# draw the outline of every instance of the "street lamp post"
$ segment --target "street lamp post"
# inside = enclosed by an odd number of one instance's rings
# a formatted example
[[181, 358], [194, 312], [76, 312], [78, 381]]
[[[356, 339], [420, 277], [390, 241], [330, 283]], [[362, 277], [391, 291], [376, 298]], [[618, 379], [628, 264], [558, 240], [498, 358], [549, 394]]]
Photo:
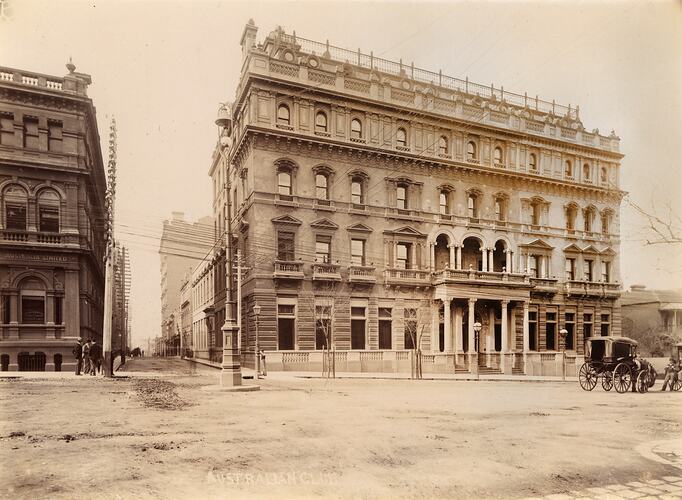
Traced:
[[260, 377], [260, 360], [259, 337], [259, 316], [261, 311], [261, 307], [256, 303], [253, 307], [253, 312], [255, 316], [255, 334], [254, 361], [254, 365], [256, 369], [256, 378], [259, 379]]
[[565, 355], [566, 347], [566, 338], [568, 333], [567, 329], [564, 328], [559, 331], [561, 337], [562, 347], [562, 381], [566, 381], [566, 359]]
[[479, 344], [479, 336], [482, 326], [480, 322], [475, 322], [473, 325], [475, 335], [474, 340], [474, 365], [478, 381], [480, 377], [479, 372], [478, 362]]

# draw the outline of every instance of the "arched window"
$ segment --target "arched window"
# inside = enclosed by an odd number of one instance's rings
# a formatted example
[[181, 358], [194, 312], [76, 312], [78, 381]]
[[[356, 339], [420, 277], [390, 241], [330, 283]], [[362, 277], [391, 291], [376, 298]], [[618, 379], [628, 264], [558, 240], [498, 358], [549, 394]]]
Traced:
[[573, 166], [570, 160], [566, 160], [565, 163], [565, 169], [564, 174], [566, 178], [571, 179], [574, 177], [573, 168]]
[[494, 152], [494, 163], [500, 165], [503, 163], [503, 158], [502, 149], [499, 147], [495, 147]]
[[446, 215], [450, 214], [450, 192], [446, 189], [441, 189], [439, 192], [439, 213], [442, 215]]
[[5, 229], [26, 231], [27, 227], [27, 193], [22, 187], [15, 185], [11, 185], [4, 190], [3, 195], [4, 206], [5, 224]]
[[445, 156], [449, 154], [448, 141], [446, 137], [442, 135], [439, 139], [438, 143], [439, 153], [441, 156]]
[[278, 192], [280, 195], [291, 196], [292, 194], [292, 176], [290, 170], [280, 170], [278, 173]]
[[475, 160], [477, 157], [477, 150], [475, 142], [471, 141], [467, 143], [467, 158], [470, 162], [471, 161]]
[[590, 181], [590, 165], [586, 163], [583, 166], [583, 181], [588, 182]]
[[356, 118], [354, 118], [351, 122], [351, 138], [360, 139], [362, 138], [362, 124], [360, 120]]
[[278, 124], [290, 126], [290, 111], [289, 107], [285, 104], [280, 104], [277, 109], [277, 120]]
[[494, 204], [495, 214], [495, 218], [497, 222], [502, 222], [506, 221], [507, 201], [503, 195], [499, 195], [495, 197]]
[[351, 181], [351, 202], [356, 205], [360, 205], [364, 204], [364, 183], [362, 177], [353, 177]]
[[316, 173], [316, 195], [317, 199], [322, 200], [329, 200], [329, 193], [328, 176], [323, 173]]
[[603, 184], [607, 184], [608, 178], [607, 170], [606, 167], [601, 167], [600, 174], [600, 182]]
[[471, 218], [478, 218], [478, 194], [474, 192], [469, 192], [467, 200], [468, 216]]
[[577, 214], [577, 207], [573, 204], [571, 204], [566, 207], [566, 228], [569, 233], [573, 233], [575, 229], [575, 222]]
[[315, 122], [315, 128], [316, 132], [321, 132], [325, 133], [328, 132], [328, 122], [326, 113], [322, 111], [318, 111], [316, 115]]
[[59, 232], [60, 228], [60, 198], [57, 192], [51, 189], [46, 189], [41, 191], [38, 197], [38, 217], [39, 231], [44, 232]]
[[405, 129], [401, 127], [402, 128], [398, 128], [396, 135], [396, 144], [399, 146], [403, 147], [407, 147], [407, 135]]
[[584, 225], [584, 231], [587, 233], [591, 233], [593, 229], [594, 215], [594, 210], [590, 208], [586, 208], [583, 213]]
[[601, 215], [601, 231], [603, 235], [608, 235], [610, 232], [610, 227], [611, 213], [608, 211], [604, 211]]
[[46, 324], [45, 311], [45, 300], [46, 296], [44, 284], [39, 279], [33, 278], [27, 278], [22, 281], [19, 286], [20, 294], [20, 322], [23, 324]]
[[536, 153], [530, 153], [529, 156], [528, 163], [529, 167], [529, 171], [533, 172], [537, 172], [537, 158], [535, 154]]
[[396, 208], [404, 210], [408, 209], [408, 185], [404, 184], [398, 184], [396, 191]]

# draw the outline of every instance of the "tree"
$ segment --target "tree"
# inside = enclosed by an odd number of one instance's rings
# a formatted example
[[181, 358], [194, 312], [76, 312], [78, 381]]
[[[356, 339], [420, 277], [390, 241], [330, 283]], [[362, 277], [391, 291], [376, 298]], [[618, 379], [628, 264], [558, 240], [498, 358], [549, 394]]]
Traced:
[[641, 216], [646, 220], [648, 234], [645, 238], [645, 244], [649, 245], [666, 244], [682, 244], [682, 219], [679, 214], [675, 213], [670, 203], [665, 203], [664, 210], [658, 210], [652, 201], [652, 210], [646, 210], [631, 200], [628, 200], [629, 205]]
[[421, 307], [413, 308], [406, 308], [404, 314], [404, 327], [406, 344], [409, 340], [410, 345], [405, 346], [412, 351], [411, 370], [411, 378], [415, 379], [419, 379], [423, 378], [422, 363], [422, 353], [421, 346], [426, 327], [430, 318], [429, 307]]
[[316, 344], [316, 349], [320, 342], [323, 348], [323, 357], [322, 376], [328, 378], [335, 378], [335, 359], [333, 345], [333, 331], [334, 319], [337, 311], [336, 304], [336, 300], [338, 293], [338, 282], [330, 281], [317, 286], [315, 295], [312, 304], [315, 328]]

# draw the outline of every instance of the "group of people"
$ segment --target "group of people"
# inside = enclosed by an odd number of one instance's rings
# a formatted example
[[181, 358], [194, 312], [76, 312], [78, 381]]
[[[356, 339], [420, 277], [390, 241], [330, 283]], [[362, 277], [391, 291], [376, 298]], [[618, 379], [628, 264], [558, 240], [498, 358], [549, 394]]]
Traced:
[[669, 384], [670, 386], [670, 390], [673, 390], [673, 386], [678, 379], [680, 370], [681, 370], [680, 361], [670, 356], [669, 363], [665, 369], [665, 374], [663, 386], [661, 391], [665, 391]]
[[93, 340], [89, 339], [84, 344], [82, 338], [79, 338], [73, 350], [73, 353], [76, 359], [76, 364], [75, 375], [81, 375], [81, 369], [85, 375], [89, 374], [93, 376], [102, 370], [102, 347]]

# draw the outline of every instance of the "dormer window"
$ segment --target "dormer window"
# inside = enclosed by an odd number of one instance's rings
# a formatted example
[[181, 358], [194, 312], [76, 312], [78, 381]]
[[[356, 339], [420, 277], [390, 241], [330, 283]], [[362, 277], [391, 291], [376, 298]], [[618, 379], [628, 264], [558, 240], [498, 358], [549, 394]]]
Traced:
[[280, 104], [277, 109], [277, 124], [283, 125], [290, 126], [290, 111], [289, 107], [285, 104]]
[[362, 139], [362, 124], [360, 120], [356, 118], [354, 118], [351, 122], [351, 138], [356, 139]]
[[529, 171], [533, 172], [537, 172], [538, 171], [537, 162], [537, 158], [535, 154], [536, 153], [530, 153], [529, 156], [528, 164], [529, 168]]
[[326, 113], [322, 111], [318, 111], [315, 118], [315, 131], [317, 132], [328, 133], [328, 122]]
[[446, 137], [442, 135], [439, 139], [438, 144], [439, 155], [443, 156], [447, 156], [449, 154], [448, 141]]
[[407, 135], [405, 129], [401, 127], [402, 128], [398, 128], [396, 135], [396, 142], [397, 146], [404, 148], [408, 147], [407, 146]]

